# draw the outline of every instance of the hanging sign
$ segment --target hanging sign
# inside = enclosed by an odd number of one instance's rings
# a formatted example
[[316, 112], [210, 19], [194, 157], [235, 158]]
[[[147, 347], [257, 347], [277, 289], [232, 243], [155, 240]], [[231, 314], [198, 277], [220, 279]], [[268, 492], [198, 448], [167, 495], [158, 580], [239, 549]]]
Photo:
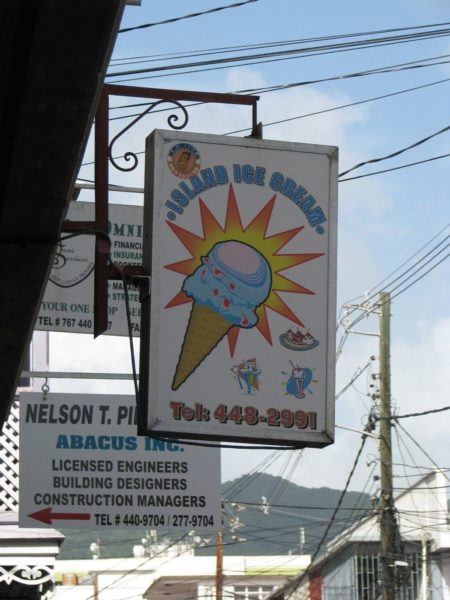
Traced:
[[148, 140], [146, 195], [144, 214], [144, 266], [152, 272], [150, 324], [144, 314], [143, 327], [151, 342], [141, 344], [141, 383], [148, 430], [179, 437], [322, 446], [334, 441], [334, 374], [336, 287], [337, 148], [333, 147], [171, 132], [156, 130]]
[[23, 393], [20, 399], [20, 489], [19, 522], [21, 527], [110, 528], [138, 528], [182, 530], [217, 530], [221, 527], [220, 482], [220, 449], [181, 445], [175, 440], [167, 442], [136, 436], [137, 412], [134, 398], [129, 396], [54, 394]]
[[[70, 238], [59, 243], [56, 251], [52, 268], [36, 322], [36, 329], [61, 332], [78, 333], [93, 333], [94, 312], [94, 265], [95, 235], [81, 235]], [[108, 231], [111, 241], [111, 260], [118, 265], [142, 265], [142, 207], [138, 206], [112, 204], [109, 208], [110, 218]], [[121, 281], [108, 281], [108, 328], [105, 334], [125, 336], [129, 335], [127, 325], [123, 285]], [[67, 217], [71, 221], [92, 221], [94, 217], [94, 204], [85, 202], [72, 202]], [[130, 287], [129, 292], [131, 322], [133, 335], [138, 336], [140, 332], [140, 313], [139, 290]]]

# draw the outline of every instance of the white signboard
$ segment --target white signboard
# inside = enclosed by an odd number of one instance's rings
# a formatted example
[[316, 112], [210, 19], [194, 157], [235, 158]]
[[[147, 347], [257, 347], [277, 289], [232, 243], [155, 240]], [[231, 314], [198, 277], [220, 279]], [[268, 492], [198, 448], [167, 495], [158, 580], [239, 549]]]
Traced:
[[150, 345], [141, 343], [141, 384], [147, 387], [147, 429], [179, 436], [324, 446], [334, 440], [334, 372], [335, 330], [337, 148], [333, 147], [171, 132], [156, 130], [149, 139], [144, 224], [145, 239], [153, 239], [144, 250], [144, 266], [152, 271]]
[[[36, 323], [36, 329], [53, 331], [79, 333], [93, 333], [94, 267], [95, 235], [81, 235], [65, 240], [58, 245], [52, 269]], [[142, 265], [142, 207], [125, 205], [110, 205], [109, 233], [111, 240], [111, 260], [118, 265]], [[128, 336], [123, 285], [121, 281], [109, 281], [108, 316], [108, 329], [105, 334]], [[66, 219], [74, 221], [89, 221], [94, 219], [94, 207], [92, 203], [72, 202]], [[130, 287], [129, 291], [131, 319], [134, 336], [140, 334], [140, 313], [139, 290]]]
[[221, 524], [220, 507], [220, 449], [191, 446], [181, 446], [175, 439], [172, 443], [136, 436], [137, 413], [134, 397], [125, 396], [49, 394], [44, 401], [42, 393], [21, 394], [20, 403], [20, 493], [19, 522], [21, 527], [40, 527], [44, 526], [86, 528], [137, 528], [187, 530], [218, 530]]

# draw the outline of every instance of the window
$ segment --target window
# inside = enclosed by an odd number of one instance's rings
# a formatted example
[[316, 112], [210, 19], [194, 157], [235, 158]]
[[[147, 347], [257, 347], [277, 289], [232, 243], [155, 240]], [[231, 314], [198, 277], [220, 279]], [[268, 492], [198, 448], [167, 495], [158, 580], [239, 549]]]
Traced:
[[[356, 555], [357, 572], [358, 600], [376, 600], [380, 597], [379, 578], [379, 557], [375, 555]], [[409, 564], [409, 569], [399, 570], [396, 573], [396, 598], [399, 600], [414, 600], [418, 597], [419, 591], [421, 572], [421, 566], [420, 557], [416, 554], [409, 553], [403, 556], [402, 559]]]
[[263, 600], [274, 590], [276, 586], [268, 585], [238, 585], [234, 586], [226, 586], [224, 590], [224, 598], [228, 598], [231, 600]]

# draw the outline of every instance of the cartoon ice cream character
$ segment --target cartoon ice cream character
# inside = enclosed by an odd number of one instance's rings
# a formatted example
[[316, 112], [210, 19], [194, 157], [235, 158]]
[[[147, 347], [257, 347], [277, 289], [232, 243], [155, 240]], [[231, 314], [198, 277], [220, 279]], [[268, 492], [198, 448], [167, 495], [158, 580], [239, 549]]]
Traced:
[[287, 384], [287, 389], [288, 393], [292, 394], [297, 398], [301, 399], [305, 397], [304, 390], [304, 384], [305, 374], [304, 369], [297, 366], [293, 368], [292, 372]]
[[294, 365], [291, 360], [290, 362], [292, 369], [290, 376], [286, 384], [286, 393], [294, 396], [299, 399], [305, 398], [305, 393], [313, 379], [313, 370], [306, 367], [301, 367], [298, 365]]
[[233, 366], [231, 370], [234, 374], [242, 390], [245, 385], [246, 394], [250, 395], [259, 389], [259, 376], [261, 372], [257, 365], [256, 359], [252, 358], [244, 361], [237, 365]]
[[206, 257], [202, 257], [202, 263], [193, 274], [186, 278], [182, 288], [194, 301], [172, 384], [172, 390], [178, 389], [218, 344], [232, 327], [251, 328], [256, 325], [258, 318], [254, 310], [263, 303], [268, 296], [271, 288], [271, 271], [266, 259], [254, 248], [242, 242], [231, 240], [215, 244]]

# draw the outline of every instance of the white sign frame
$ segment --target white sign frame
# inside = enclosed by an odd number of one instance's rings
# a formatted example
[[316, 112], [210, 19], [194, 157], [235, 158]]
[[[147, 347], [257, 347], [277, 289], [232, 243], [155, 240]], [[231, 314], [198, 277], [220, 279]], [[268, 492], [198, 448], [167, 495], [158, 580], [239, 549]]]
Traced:
[[102, 528], [180, 530], [218, 531], [221, 526], [221, 496], [220, 449], [183, 445], [174, 440], [167, 442], [136, 435], [137, 408], [134, 396], [119, 395], [22, 393], [20, 397], [20, 471], [19, 526], [24, 527], [59, 527], [91, 529]]
[[[142, 306], [140, 400], [146, 419], [146, 432], [171, 437], [285, 445], [322, 447], [334, 442], [335, 348], [337, 225], [337, 176], [338, 148], [327, 146], [156, 130], [147, 139], [147, 153], [144, 216], [144, 267], [152, 274], [151, 299]], [[232, 186], [243, 233], [266, 208], [270, 197], [275, 196], [275, 209], [265, 224], [264, 236], [270, 237], [297, 227], [306, 241], [300, 243], [297, 236], [279, 246], [280, 254], [289, 253], [284, 248], [325, 256], [321, 262], [312, 260], [294, 268], [307, 274], [306, 281], [320, 282], [321, 290], [314, 288], [315, 300], [322, 313], [311, 318], [312, 334], [307, 337], [308, 320], [294, 333], [285, 319], [286, 333], [271, 338], [285, 367], [293, 366], [287, 382], [294, 378], [296, 398], [305, 397], [303, 386], [307, 378], [311, 387], [312, 370], [319, 370], [320, 405], [317, 411], [294, 410], [292, 402], [283, 402], [280, 388], [277, 409], [269, 408], [274, 392], [273, 377], [267, 377], [265, 383], [273, 391], [259, 394], [256, 424], [241, 418], [246, 408], [255, 409], [232, 391], [229, 382], [217, 369], [219, 348], [225, 361], [225, 341], [221, 341], [180, 384], [180, 372], [186, 363], [185, 347], [193, 348], [186, 329], [172, 382], [167, 369], [174, 368], [174, 346], [181, 345], [174, 322], [191, 322], [186, 306], [180, 306], [168, 317], [163, 309], [173, 306], [168, 291], [173, 291], [177, 275], [180, 289], [193, 272], [198, 284], [200, 262], [185, 235], [207, 238], [205, 211], [212, 214], [218, 225], [228, 233], [225, 213], [230, 209]], [[223, 412], [215, 416], [221, 401], [215, 401], [212, 395], [223, 398], [225, 390], [230, 401], [225, 405], [228, 414], [236, 406], [235, 419], [218, 422]], [[251, 354], [244, 344], [247, 355], [238, 347], [235, 364], [242, 355], [244, 361], [232, 367], [239, 374], [241, 365], [248, 367]], [[274, 270], [270, 262], [271, 276], [287, 270], [289, 278], [301, 286], [303, 276], [291, 275], [292, 268]], [[315, 353], [321, 357], [314, 369], [299, 366]], [[181, 263], [192, 257], [198, 260], [194, 270], [187, 274]], [[273, 365], [267, 359], [261, 369], [263, 379], [265, 367], [274, 376]], [[206, 375], [204, 364], [215, 360], [210, 375]], [[181, 151], [188, 157], [187, 162], [175, 164]], [[207, 408], [210, 414], [201, 418], [199, 406]], [[208, 385], [218, 387], [214, 394], [204, 392]], [[228, 179], [220, 181], [220, 168], [224, 169]], [[203, 170], [209, 170], [210, 182], [207, 186]], [[221, 242], [237, 239], [223, 234]], [[247, 196], [257, 202], [253, 211]], [[295, 295], [307, 302], [304, 292]], [[182, 272], [187, 275], [184, 283], [179, 276]], [[310, 301], [309, 309], [311, 316], [315, 309]], [[256, 359], [253, 368], [258, 372], [259, 366]], [[282, 346], [273, 340], [283, 338]], [[286, 382], [285, 395], [291, 395]], [[313, 336], [320, 329], [319, 341]], [[294, 313], [283, 308], [284, 315]], [[310, 352], [286, 352], [295, 349]], [[236, 381], [247, 382], [238, 375]], [[200, 384], [200, 372], [205, 382]], [[216, 243], [214, 252], [220, 253]], [[178, 234], [182, 228], [187, 234]]]
[[[77, 235], [60, 243], [55, 253], [54, 260], [35, 325], [36, 330], [71, 333], [94, 333], [94, 269], [95, 235]], [[109, 207], [109, 234], [111, 241], [111, 260], [118, 265], [142, 265], [142, 232], [143, 206], [112, 204]], [[120, 280], [108, 280], [108, 326], [105, 335], [125, 336], [129, 335], [126, 313], [123, 284]], [[82, 222], [94, 220], [95, 204], [90, 202], [72, 201], [66, 219]], [[130, 287], [129, 292], [130, 313], [132, 332], [135, 337], [140, 336], [140, 311], [139, 290]]]

